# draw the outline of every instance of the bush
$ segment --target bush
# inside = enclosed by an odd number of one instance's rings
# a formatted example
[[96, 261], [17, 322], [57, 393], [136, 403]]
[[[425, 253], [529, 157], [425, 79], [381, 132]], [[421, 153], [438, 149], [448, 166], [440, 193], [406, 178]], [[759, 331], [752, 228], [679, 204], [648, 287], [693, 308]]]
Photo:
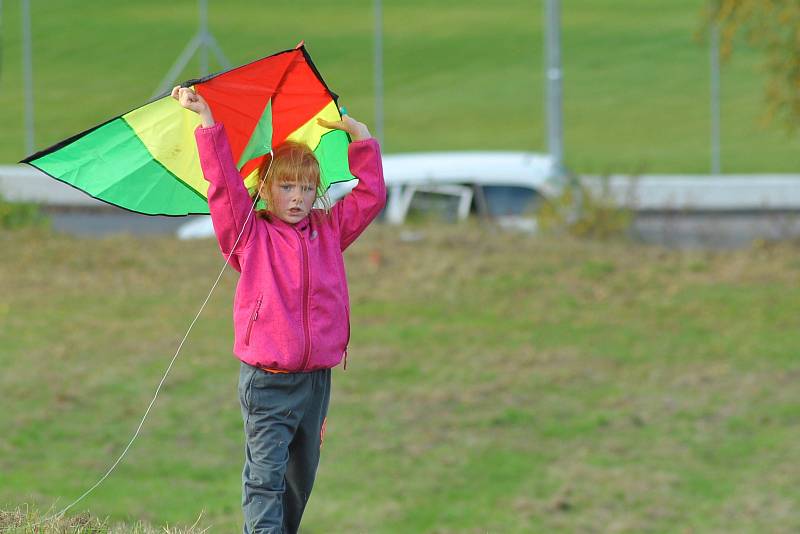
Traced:
[[608, 186], [608, 180], [604, 179], [599, 193], [591, 189], [577, 177], [572, 177], [559, 195], [545, 200], [537, 213], [538, 226], [543, 232], [565, 233], [582, 238], [608, 239], [627, 235], [633, 221], [633, 214], [630, 209], [618, 206], [611, 196]]
[[29, 227], [49, 227], [49, 221], [39, 205], [34, 203], [28, 203], [8, 202], [0, 193], [0, 229], [11, 230]]

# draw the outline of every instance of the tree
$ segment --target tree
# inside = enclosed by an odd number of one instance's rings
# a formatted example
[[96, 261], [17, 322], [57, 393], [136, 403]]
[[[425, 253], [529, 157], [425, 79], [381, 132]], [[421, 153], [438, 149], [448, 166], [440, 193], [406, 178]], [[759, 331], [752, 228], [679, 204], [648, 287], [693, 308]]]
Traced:
[[709, 0], [708, 18], [710, 23], [719, 25], [721, 39], [721, 53], [723, 58], [729, 57], [733, 51], [736, 37], [741, 35], [752, 45], [764, 51], [766, 68], [768, 76], [765, 92], [767, 107], [767, 116], [770, 120], [777, 119], [786, 124], [790, 131], [796, 131], [800, 117], [800, 0]]

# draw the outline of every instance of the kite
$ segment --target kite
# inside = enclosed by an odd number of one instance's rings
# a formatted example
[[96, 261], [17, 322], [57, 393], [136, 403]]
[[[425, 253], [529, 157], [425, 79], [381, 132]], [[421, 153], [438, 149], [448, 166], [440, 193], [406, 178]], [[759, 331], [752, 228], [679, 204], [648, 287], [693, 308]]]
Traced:
[[[201, 124], [198, 114], [183, 108], [167, 93], [142, 106], [58, 143], [21, 161], [106, 203], [142, 214], [178, 216], [209, 213], [207, 199], [208, 182], [203, 179], [193, 131]], [[331, 184], [353, 180], [347, 158], [348, 135], [343, 131], [327, 129], [317, 124], [317, 117], [332, 121], [341, 120], [336, 95], [329, 90], [302, 42], [296, 47], [220, 73], [185, 82], [182, 86], [193, 87], [207, 101], [216, 121], [225, 125], [235, 161], [246, 186], [252, 190], [257, 186], [259, 172], [266, 163], [271, 149], [288, 140], [304, 143], [311, 148], [319, 161], [323, 188], [327, 189]]]

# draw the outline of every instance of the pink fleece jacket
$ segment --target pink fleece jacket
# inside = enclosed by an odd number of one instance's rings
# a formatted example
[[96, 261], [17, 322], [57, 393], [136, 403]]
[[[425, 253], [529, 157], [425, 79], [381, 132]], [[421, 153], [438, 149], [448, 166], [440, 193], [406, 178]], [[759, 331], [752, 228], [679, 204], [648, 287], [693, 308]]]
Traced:
[[349, 341], [349, 299], [342, 253], [380, 212], [386, 200], [379, 144], [372, 139], [350, 143], [348, 156], [351, 172], [360, 180], [355, 189], [328, 212], [315, 209], [303, 220], [293, 225], [271, 216], [268, 220], [251, 212], [252, 201], [237, 170], [223, 125], [219, 123], [209, 128], [197, 128], [195, 134], [204, 176], [209, 183], [208, 198], [213, 225], [221, 250], [235, 269], [241, 273], [234, 298], [234, 353], [240, 360], [255, 366], [292, 372], [302, 372], [334, 367], [340, 363]]

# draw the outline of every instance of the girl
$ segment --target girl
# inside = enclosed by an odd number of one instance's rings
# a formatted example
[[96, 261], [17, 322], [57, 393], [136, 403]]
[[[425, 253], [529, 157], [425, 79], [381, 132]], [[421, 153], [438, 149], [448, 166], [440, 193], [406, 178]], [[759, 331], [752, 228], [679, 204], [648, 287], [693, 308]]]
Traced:
[[200, 114], [201, 122], [195, 133], [204, 178], [209, 182], [208, 197], [210, 213], [221, 251], [240, 275], [234, 301], [234, 353], [240, 360], [239, 393], [246, 438], [243, 490], [244, 534], [296, 532], [311, 492], [319, 460], [330, 394], [331, 370], [345, 357], [349, 338], [349, 302], [342, 251], [354, 241], [383, 208], [386, 198], [379, 147], [365, 125], [345, 115], [340, 122], [319, 121], [320, 126], [346, 131], [352, 138], [348, 153], [351, 172], [360, 179], [356, 189], [329, 210], [312, 209], [315, 200], [321, 196], [319, 164], [306, 146], [290, 143], [278, 147], [256, 193], [267, 202], [267, 213], [253, 213], [253, 204], [234, 162], [223, 124], [216, 124], [205, 100], [191, 89], [175, 87], [171, 94], [185, 108]]

